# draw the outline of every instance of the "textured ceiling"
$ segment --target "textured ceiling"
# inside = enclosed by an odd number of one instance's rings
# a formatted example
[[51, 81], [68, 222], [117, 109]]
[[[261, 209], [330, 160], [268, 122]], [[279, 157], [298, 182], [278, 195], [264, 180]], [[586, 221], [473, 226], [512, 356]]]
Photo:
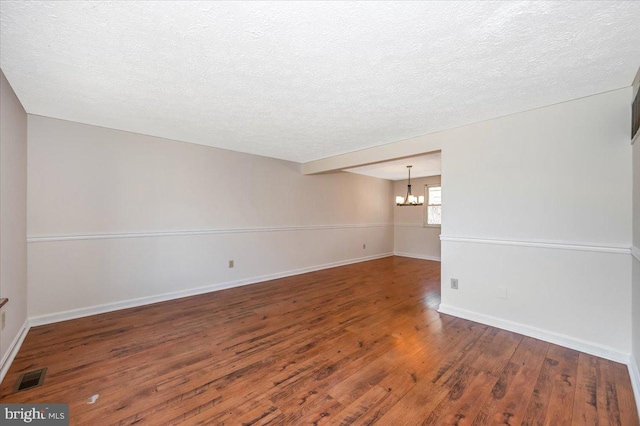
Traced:
[[251, 2], [1, 1], [0, 65], [28, 113], [36, 114], [295, 161], [304, 162], [366, 148], [512, 113], [629, 86], [640, 63], [640, 2]]
[[430, 154], [406, 158], [347, 169], [343, 171], [396, 181], [397, 180], [406, 180], [408, 177], [407, 166], [411, 164], [411, 178], [416, 178], [432, 176], [436, 176], [441, 174], [441, 156], [440, 152]]

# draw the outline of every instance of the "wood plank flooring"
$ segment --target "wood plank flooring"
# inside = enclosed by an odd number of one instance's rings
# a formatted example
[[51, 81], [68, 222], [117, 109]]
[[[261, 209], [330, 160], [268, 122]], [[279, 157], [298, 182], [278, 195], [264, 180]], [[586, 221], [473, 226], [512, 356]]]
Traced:
[[[33, 328], [0, 387], [0, 402], [69, 403], [71, 425], [145, 424], [342, 425], [495, 425], [639, 425], [638, 416], [626, 366], [517, 334], [438, 313], [440, 273], [440, 263], [399, 257], [391, 257], [233, 289]], [[11, 394], [20, 373], [47, 366], [47, 376], [42, 387]], [[98, 394], [97, 402], [88, 405], [90, 396]]]

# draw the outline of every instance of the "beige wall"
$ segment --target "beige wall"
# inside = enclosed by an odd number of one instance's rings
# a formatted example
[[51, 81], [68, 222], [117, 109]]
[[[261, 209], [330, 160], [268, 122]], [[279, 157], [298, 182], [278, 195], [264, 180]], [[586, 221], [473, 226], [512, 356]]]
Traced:
[[[480, 123], [453, 131], [451, 143], [444, 146], [442, 156], [442, 175], [445, 191], [442, 233], [442, 308], [502, 326], [626, 362], [631, 351], [631, 255], [631, 149], [629, 142], [630, 114], [630, 87]], [[450, 289], [450, 278], [459, 278], [459, 290]]]
[[[306, 164], [303, 171], [314, 173], [380, 160], [382, 156], [393, 158], [437, 150], [442, 152], [443, 217], [442, 233], [442, 299], [440, 311], [509, 329], [591, 353], [626, 362], [631, 351], [631, 257], [629, 253], [632, 232], [631, 149], [629, 145], [630, 112], [629, 107], [630, 87], [524, 112]], [[450, 278], [459, 278], [459, 290], [450, 289]]]
[[[402, 207], [394, 206], [394, 252], [398, 255], [433, 260], [440, 260], [441, 255], [440, 244], [440, 227], [424, 227], [424, 218], [425, 210], [424, 206], [416, 207]], [[425, 195], [424, 187], [428, 184], [440, 184], [441, 179], [439, 175], [431, 177], [412, 179], [412, 191], [414, 195]], [[394, 182], [394, 195], [405, 195], [407, 188], [407, 181], [403, 180]]]
[[[295, 163], [30, 115], [29, 120], [29, 189], [28, 193], [29, 277], [29, 315], [43, 321], [116, 308], [159, 297], [174, 297], [192, 292], [205, 291], [391, 253], [393, 249], [393, 185], [389, 181], [345, 173], [310, 176], [302, 175]], [[235, 269], [227, 268], [230, 259], [235, 260]]]
[[6, 325], [0, 334], [0, 370], [0, 381], [8, 367], [7, 358], [19, 338], [27, 319], [27, 263], [26, 230], [27, 150], [27, 116], [22, 106], [2, 72], [0, 70], [0, 296], [9, 298], [9, 302], [3, 309], [6, 316]]

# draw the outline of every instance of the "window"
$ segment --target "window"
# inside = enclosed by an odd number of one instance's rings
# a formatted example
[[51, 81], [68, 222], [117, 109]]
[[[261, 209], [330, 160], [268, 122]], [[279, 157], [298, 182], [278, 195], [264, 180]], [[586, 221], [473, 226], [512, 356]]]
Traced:
[[425, 226], [441, 226], [441, 185], [425, 185], [425, 197], [426, 201], [425, 206]]

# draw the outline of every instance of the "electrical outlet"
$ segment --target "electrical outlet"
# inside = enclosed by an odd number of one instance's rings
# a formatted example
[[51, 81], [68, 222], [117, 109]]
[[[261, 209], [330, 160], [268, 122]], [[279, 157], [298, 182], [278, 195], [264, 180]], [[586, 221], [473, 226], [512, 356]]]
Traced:
[[228, 264], [228, 268], [234, 268], [234, 260], [229, 260]]
[[453, 289], [457, 290], [458, 288], [458, 279], [454, 278], [452, 278], [451, 281], [451, 289]]
[[366, 244], [363, 244], [362, 247], [364, 249], [366, 249]]
[[507, 299], [507, 288], [505, 287], [497, 287], [497, 290], [496, 297], [502, 299]]
[[5, 312], [2, 312], [0, 315], [0, 329], [3, 330], [4, 330], [5, 326]]

